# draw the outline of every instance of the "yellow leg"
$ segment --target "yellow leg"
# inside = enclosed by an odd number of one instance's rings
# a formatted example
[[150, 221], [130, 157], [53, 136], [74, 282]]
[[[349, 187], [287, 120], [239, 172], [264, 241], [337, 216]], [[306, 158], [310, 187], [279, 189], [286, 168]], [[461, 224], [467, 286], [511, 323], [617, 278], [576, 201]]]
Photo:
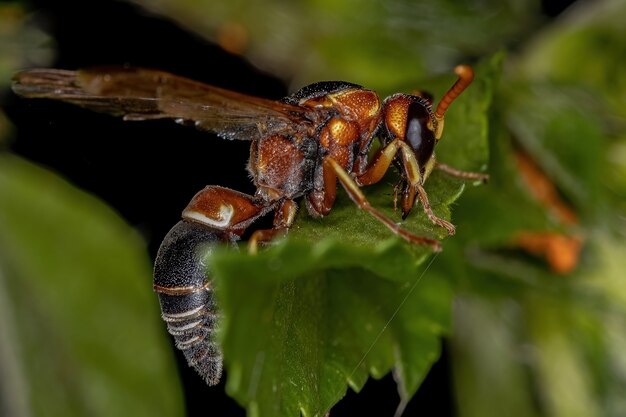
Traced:
[[489, 175], [475, 172], [462, 171], [454, 168], [442, 163], [437, 162], [435, 166], [438, 169], [452, 176], [464, 179], [480, 181], [484, 183], [487, 183], [489, 179]]
[[403, 165], [404, 169], [404, 173], [408, 181], [413, 184], [421, 181], [420, 170], [416, 159], [412, 150], [408, 144], [399, 139], [395, 139], [386, 146], [378, 151], [364, 173], [357, 176], [355, 181], [360, 185], [370, 185], [379, 182], [383, 177], [389, 168], [398, 151], [402, 152]]
[[449, 235], [455, 235], [455, 226], [451, 223], [434, 215], [433, 213], [425, 190], [421, 184], [418, 184], [417, 188], [417, 192], [422, 203], [424, 211], [432, 222], [448, 230]]
[[[434, 215], [430, 206], [428, 199], [427, 194], [422, 185], [422, 178], [420, 172], [420, 168], [413, 152], [409, 145], [397, 138], [378, 152], [365, 172], [357, 177], [358, 184], [367, 185], [380, 181], [389, 167], [398, 151], [402, 151], [403, 164], [406, 181], [401, 182], [406, 185], [403, 187], [401, 200], [402, 218], [406, 219], [414, 204], [418, 195], [425, 211], [431, 221], [436, 224], [447, 229], [448, 233], [452, 236], [455, 232], [455, 227], [449, 222]], [[436, 163], [438, 167], [454, 174], [459, 174], [465, 178], [484, 178], [482, 174], [467, 173], [453, 169], [443, 164]]]
[[328, 171], [333, 173], [356, 205], [369, 213], [386, 226], [393, 232], [409, 242], [431, 246], [436, 251], [440, 251], [441, 247], [439, 241], [423, 237], [416, 236], [402, 228], [375, 208], [369, 203], [357, 184], [353, 179], [341, 166], [341, 165], [331, 158], [327, 157], [323, 162], [324, 172]]
[[258, 230], [253, 233], [248, 241], [248, 252], [255, 255], [258, 251], [258, 243], [266, 243], [281, 235], [284, 235], [293, 224], [298, 207], [294, 200], [284, 200], [276, 210], [272, 229], [268, 229]]

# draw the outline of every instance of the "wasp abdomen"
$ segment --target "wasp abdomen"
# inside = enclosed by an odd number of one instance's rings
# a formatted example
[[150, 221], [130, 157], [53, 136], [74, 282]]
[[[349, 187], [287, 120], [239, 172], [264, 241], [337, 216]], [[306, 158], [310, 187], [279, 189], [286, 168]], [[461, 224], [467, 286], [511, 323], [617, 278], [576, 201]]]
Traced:
[[215, 334], [219, 321], [219, 312], [216, 306], [211, 282], [207, 275], [208, 269], [204, 262], [204, 258], [216, 244], [232, 241], [228, 233], [193, 222], [180, 221], [169, 231], [160, 247], [155, 261], [154, 274], [154, 289], [158, 294], [163, 318], [167, 325], [168, 331], [175, 339], [176, 347], [182, 351], [188, 363], [211, 385], [218, 384], [222, 371], [222, 354], [215, 340]]

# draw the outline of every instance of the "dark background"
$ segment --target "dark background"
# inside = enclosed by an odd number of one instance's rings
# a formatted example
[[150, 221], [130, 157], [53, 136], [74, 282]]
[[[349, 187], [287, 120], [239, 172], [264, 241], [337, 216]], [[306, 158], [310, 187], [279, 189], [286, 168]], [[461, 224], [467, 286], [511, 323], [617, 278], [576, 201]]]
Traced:
[[[249, 147], [248, 142], [220, 140], [212, 135], [166, 121], [126, 122], [58, 102], [21, 100], [10, 94], [5, 109], [16, 127], [16, 137], [11, 146], [14, 152], [57, 171], [81, 188], [98, 196], [114, 208], [146, 238], [153, 258], [163, 237], [179, 217], [181, 211], [193, 195], [207, 184], [217, 184], [250, 193], [254, 191], [245, 168]], [[285, 83], [269, 74], [260, 72], [240, 57], [229, 54], [218, 47], [182, 29], [172, 22], [150, 14], [127, 3], [105, 0], [79, 1], [31, 1], [35, 21], [56, 40], [57, 57], [52, 67], [70, 69], [102, 65], [127, 65], [157, 68], [248, 94], [277, 99], [288, 94]], [[450, 416], [455, 414], [450, 373], [445, 349], [404, 414]], [[223, 383], [211, 389], [185, 364], [182, 354], [176, 352], [189, 416], [207, 415], [222, 409], [222, 415], [243, 416], [245, 411], [224, 394]], [[370, 380], [360, 394], [349, 393], [333, 410], [332, 416], [372, 415], [377, 410], [382, 415], [392, 415], [398, 402], [395, 383], [390, 375], [379, 381]], [[557, 16], [571, 1], [543, 1], [546, 16]]]

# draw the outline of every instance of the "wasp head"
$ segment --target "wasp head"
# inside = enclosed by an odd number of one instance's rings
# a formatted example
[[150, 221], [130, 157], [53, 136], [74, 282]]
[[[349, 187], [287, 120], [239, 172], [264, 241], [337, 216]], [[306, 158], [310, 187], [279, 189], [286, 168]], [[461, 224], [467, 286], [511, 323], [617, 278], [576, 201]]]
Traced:
[[[420, 184], [423, 183], [435, 166], [434, 147], [442, 136], [444, 124], [444, 115], [450, 105], [467, 87], [472, 82], [474, 75], [473, 70], [468, 65], [460, 65], [455, 68], [455, 72], [459, 77], [455, 83], [445, 94], [434, 111], [432, 105], [432, 98], [429, 94], [410, 95], [399, 93], [388, 97], [383, 103], [383, 125], [382, 138], [385, 145], [396, 139], [400, 140], [408, 144], [413, 153], [412, 157], [400, 156], [396, 158], [395, 162], [402, 174], [402, 179], [399, 187], [402, 191], [402, 201], [403, 219], [407, 216], [414, 203], [416, 195], [415, 187], [411, 185], [407, 175], [411, 170], [419, 172], [416, 176]], [[416, 166], [406, 166], [407, 164]]]
[[383, 135], [385, 144], [398, 139], [408, 144], [412, 150], [421, 176], [425, 174], [428, 163], [433, 157], [435, 144], [437, 140], [435, 135], [437, 123], [429, 101], [421, 97], [399, 93], [387, 98], [384, 103], [383, 117], [384, 123]]

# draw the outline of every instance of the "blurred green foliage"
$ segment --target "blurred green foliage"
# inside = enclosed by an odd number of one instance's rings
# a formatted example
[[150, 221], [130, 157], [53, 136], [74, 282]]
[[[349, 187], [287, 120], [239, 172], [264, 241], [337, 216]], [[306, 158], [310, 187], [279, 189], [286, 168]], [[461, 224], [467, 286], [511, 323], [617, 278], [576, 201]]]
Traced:
[[19, 1], [9, 1], [0, 4], [0, 88], [4, 88], [10, 84], [10, 80], [16, 69], [29, 66], [39, 66], [48, 64], [53, 56], [53, 40], [30, 20], [24, 7]]
[[0, 411], [7, 416], [125, 416], [182, 415], [181, 391], [176, 378], [162, 378], [174, 372], [173, 357], [164, 337], [157, 304], [150, 290], [151, 272], [143, 244], [135, 232], [120, 220], [109, 208], [50, 173], [9, 155], [1, 155], [0, 160], [0, 334]]
[[447, 73], [458, 63], [459, 57], [482, 57], [494, 53], [504, 46], [528, 36], [541, 22], [539, 1], [491, 0], [480, 1], [376, 0], [365, 1], [353, 0], [306, 0], [291, 2], [276, 0], [257, 2], [246, 0], [219, 2], [208, 0], [132, 0], [136, 3], [170, 17], [206, 37], [230, 45], [226, 38], [231, 34], [239, 39], [236, 49], [261, 68], [291, 79], [293, 87], [297, 87], [321, 80], [346, 80], [367, 86], [385, 94], [395, 92], [399, 85], [408, 84], [415, 88], [415, 81], [425, 74]]
[[[445, 241], [443, 253], [431, 259], [426, 249], [406, 246], [341, 194], [331, 215], [319, 221], [301, 214], [289, 238], [255, 256], [219, 250], [211, 260], [225, 317], [221, 335], [228, 374], [227, 391], [255, 416], [322, 416], [349, 388], [360, 390], [369, 375], [379, 378], [394, 367], [403, 407], [440, 353], [439, 337], [449, 335], [458, 416], [626, 416], [626, 282], [623, 278], [626, 235], [626, 35], [626, 3], [619, 0], [578, 3], [553, 21], [541, 16], [538, 1], [316, 1], [288, 2], [135, 0], [246, 57], [264, 69], [275, 72], [298, 86], [322, 79], [347, 79], [387, 93], [421, 87], [441, 95], [453, 80], [450, 69], [461, 61], [479, 62], [476, 82], [448, 112], [445, 135], [437, 150], [439, 159], [458, 168], [477, 170], [489, 165], [490, 185], [467, 190], [459, 199], [464, 184], [436, 172], [426, 185], [436, 212], [457, 224], [457, 236]], [[60, 230], [78, 222], [74, 217], [53, 223], [46, 240], [32, 237], [28, 224], [42, 219], [37, 212], [9, 207], [31, 207], [27, 195], [11, 185], [14, 177], [44, 176], [39, 169], [5, 157], [0, 163], [0, 232], [0, 244], [5, 243], [8, 229], [22, 245], [0, 254], [3, 294], [9, 294], [6, 276], [64, 276], [56, 283], [77, 278], [67, 265], [98, 270], [109, 249], [137, 242], [125, 232], [102, 240], [97, 249], [85, 244], [84, 265], [65, 259], [58, 250]], [[583, 246], [575, 269], [566, 275], [553, 273], [545, 257], [531, 254], [515, 242], [520, 232], [553, 233], [579, 237]], [[520, 152], [527, 154], [558, 190], [560, 198], [576, 215], [576, 222], [566, 222], [537, 198], [516, 161]], [[365, 191], [372, 203], [393, 218], [391, 178]], [[21, 329], [20, 292], [0, 304], [9, 310], [2, 331]], [[92, 211], [93, 200], [76, 193], [54, 195], [64, 210]], [[99, 373], [77, 332], [69, 347], [76, 350], [76, 369]], [[410, 231], [442, 238], [417, 207], [405, 224]], [[168, 380], [172, 370], [145, 369], [139, 378]], [[80, 404], [99, 404], [91, 392], [67, 391]], [[58, 298], [41, 291], [41, 299], [50, 310], [64, 312]], [[22, 386], [47, 387], [22, 367]], [[109, 214], [92, 220], [99, 230], [119, 221]], [[123, 307], [104, 322], [127, 323]], [[140, 300], [150, 295], [148, 282], [133, 295]], [[98, 285], [98, 304], [113, 303]], [[38, 347], [38, 341], [22, 337], [26, 351]], [[178, 389], [165, 383], [158, 388], [177, 397]], [[146, 323], [154, 323], [159, 314], [147, 308]], [[129, 347], [140, 330], [127, 328]], [[29, 262], [7, 263], [7, 252]], [[142, 251], [128, 249], [130, 255], [145, 263]], [[77, 233], [76, 242], [92, 242], [93, 237]], [[76, 326], [70, 321], [57, 325], [69, 332]], [[172, 365], [162, 356], [156, 365], [168, 368]], [[101, 349], [104, 341], [95, 341], [89, 346]]]
[[[512, 56], [496, 102], [492, 131], [490, 171], [494, 182], [462, 199], [456, 211], [460, 233], [445, 253], [448, 275], [457, 278], [458, 292], [452, 337], [455, 384], [460, 416], [620, 416], [626, 414], [626, 368], [621, 352], [626, 348], [624, 260], [626, 199], [623, 104], [623, 84], [626, 77], [623, 61], [626, 40], [621, 22], [626, 16], [626, 3], [615, 1], [579, 4], [539, 34], [518, 55]], [[513, 252], [506, 246], [519, 230], [553, 231], [582, 237], [584, 244], [577, 268], [565, 276], [554, 274], [538, 259]], [[531, 197], [512, 157], [520, 148], [529, 154], [555, 184], [563, 198], [578, 216], [578, 223], [569, 226]], [[469, 260], [462, 268], [451, 266], [459, 256]], [[485, 212], [498, 216], [488, 221]], [[595, 43], [602, 38], [602, 49]]]

